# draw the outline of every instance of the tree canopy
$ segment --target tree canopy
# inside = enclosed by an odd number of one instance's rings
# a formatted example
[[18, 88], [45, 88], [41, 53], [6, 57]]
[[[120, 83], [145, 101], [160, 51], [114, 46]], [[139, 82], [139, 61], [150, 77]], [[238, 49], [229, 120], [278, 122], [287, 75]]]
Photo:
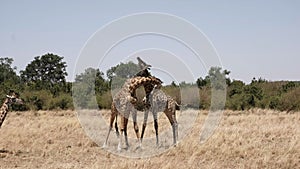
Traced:
[[4, 58], [0, 58], [0, 73], [1, 71], [0, 78], [0, 83], [3, 83], [7, 81], [14, 81], [18, 80], [18, 75], [17, 77], [16, 70], [17, 68], [16, 67], [12, 67], [13, 59], [11, 58], [6, 57]]
[[109, 80], [111, 80], [116, 77], [121, 78], [130, 78], [132, 77], [140, 71], [140, 69], [137, 64], [136, 64], [131, 61], [127, 62], [129, 63], [121, 63], [117, 65], [112, 67], [108, 70], [107, 71], [107, 76]]
[[43, 82], [43, 83], [51, 86], [54, 84], [65, 83], [66, 81], [66, 76], [68, 75], [66, 71], [66, 66], [67, 68], [66, 62], [63, 61], [63, 57], [49, 53], [42, 56], [36, 56], [33, 61], [26, 66], [25, 70], [20, 72], [22, 80], [26, 82]]
[[56, 85], [64, 85], [66, 81], [67, 72], [66, 71], [66, 66], [67, 68], [66, 62], [63, 61], [63, 57], [49, 53], [41, 56], [36, 56], [33, 61], [26, 66], [25, 70], [21, 71], [20, 72], [22, 81], [29, 84], [34, 83], [38, 85], [39, 87], [49, 89], [55, 86]]

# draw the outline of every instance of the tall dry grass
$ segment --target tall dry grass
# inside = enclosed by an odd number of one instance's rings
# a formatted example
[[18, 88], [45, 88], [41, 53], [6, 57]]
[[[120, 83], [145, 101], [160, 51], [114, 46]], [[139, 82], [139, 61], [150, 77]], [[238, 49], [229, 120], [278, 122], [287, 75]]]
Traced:
[[[115, 155], [104, 150], [87, 137], [78, 120], [74, 112], [70, 111], [48, 112], [44, 111], [34, 112], [10, 112], [0, 131], [0, 168], [50, 168], [129, 168], [221, 168], [300, 168], [300, 113], [288, 114], [284, 112], [278, 112], [257, 109], [245, 112], [236, 112], [226, 111], [218, 128], [208, 141], [203, 144], [199, 144], [199, 133], [204, 122], [207, 112], [200, 112], [195, 124], [196, 124], [184, 139], [175, 147], [160, 155], [151, 158], [137, 159], [129, 159]], [[153, 128], [150, 124], [146, 131], [151, 135]]]

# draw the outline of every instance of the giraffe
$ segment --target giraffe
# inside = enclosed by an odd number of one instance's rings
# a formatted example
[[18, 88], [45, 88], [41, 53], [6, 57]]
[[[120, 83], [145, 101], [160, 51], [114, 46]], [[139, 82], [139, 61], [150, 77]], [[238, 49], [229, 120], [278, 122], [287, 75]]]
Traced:
[[152, 67], [151, 65], [147, 64], [139, 57], [137, 57], [138, 63], [138, 65], [141, 70], [141, 71], [136, 74], [136, 76], [148, 77], [152, 75], [151, 74], [148, 70], [149, 69], [150, 71], [150, 67]]
[[[179, 110], [180, 106], [172, 97], [166, 94], [161, 90], [155, 86], [151, 92], [150, 95], [149, 99], [150, 109], [146, 110], [144, 115], [144, 119], [142, 131], [141, 135], [140, 144], [142, 144], [142, 141], [147, 122], [148, 116], [149, 111], [151, 111], [153, 115], [155, 132], [156, 134], [156, 143], [157, 147], [159, 143], [158, 134], [158, 124], [157, 113], [162, 110], [167, 117], [172, 127], [173, 133], [173, 144], [175, 145], [177, 144], [178, 136], [178, 124], [176, 118], [176, 110]], [[142, 99], [146, 105], [148, 103], [145, 103], [146, 98]]]
[[14, 103], [23, 104], [23, 101], [22, 100], [18, 98], [18, 94], [12, 91], [11, 90], [11, 95], [6, 95], [6, 97], [3, 104], [2, 105], [0, 109], [0, 129], [5, 119], [9, 109], [9, 106]]
[[[127, 79], [126, 81], [120, 90], [113, 98], [113, 100], [111, 108], [111, 112], [110, 123], [108, 133], [105, 141], [102, 147], [106, 147], [110, 132], [112, 130], [114, 121], [118, 117], [116, 116], [121, 115], [121, 124], [119, 125], [121, 132], [121, 136], [118, 135], [120, 135], [118, 129], [117, 120], [116, 120], [115, 127], [117, 135], [119, 138], [118, 150], [121, 150], [122, 138], [123, 133], [125, 138], [126, 148], [128, 148], [129, 147], [127, 135], [127, 126], [128, 120], [130, 113], [134, 108], [135, 104], [136, 106], [137, 101], [135, 93], [136, 93], [136, 89], [140, 87], [140, 86], [144, 86], [146, 96], [149, 96], [150, 93], [156, 84], [157, 88], [161, 87], [162, 82], [161, 80], [153, 76], [146, 77], [138, 76], [137, 76], [130, 79]], [[136, 133], [137, 138], [139, 139], [138, 124], [137, 126], [136, 119], [136, 110], [134, 110], [132, 114], [134, 125], [134, 129]]]

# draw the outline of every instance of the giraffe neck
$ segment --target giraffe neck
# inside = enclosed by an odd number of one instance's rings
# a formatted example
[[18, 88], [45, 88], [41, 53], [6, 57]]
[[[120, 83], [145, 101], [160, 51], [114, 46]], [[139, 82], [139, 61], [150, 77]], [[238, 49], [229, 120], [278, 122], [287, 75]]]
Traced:
[[151, 76], [147, 77], [137, 77], [130, 79], [130, 83], [128, 87], [129, 87], [129, 91], [133, 96], [137, 88], [141, 87], [139, 86], [144, 86], [146, 94], [146, 95], [150, 93], [152, 90], [155, 84], [156, 85], [161, 86], [162, 82], [161, 80], [155, 77]]
[[161, 80], [157, 78], [152, 76], [146, 77], [142, 77], [138, 76], [127, 80], [120, 91], [113, 97], [113, 102], [117, 103], [123, 98], [127, 98], [125, 99], [133, 104], [135, 104], [137, 99], [136, 98], [136, 89], [140, 87], [140, 86], [144, 86], [147, 100], [148, 100], [149, 93], [151, 92], [155, 85], [160, 86], [161, 86], [162, 82]]
[[0, 129], [2, 125], [2, 124], [4, 121], [8, 112], [8, 107], [7, 100], [5, 100], [5, 101], [1, 107], [0, 110]]

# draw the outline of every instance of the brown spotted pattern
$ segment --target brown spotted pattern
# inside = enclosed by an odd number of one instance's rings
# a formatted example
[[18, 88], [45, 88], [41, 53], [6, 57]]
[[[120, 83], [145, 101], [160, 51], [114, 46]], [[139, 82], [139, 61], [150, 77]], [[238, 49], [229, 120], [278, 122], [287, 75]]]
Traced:
[[[136, 98], [136, 89], [142, 86], [144, 86], [145, 92], [148, 97], [150, 93], [154, 87], [155, 86], [161, 87], [162, 81], [159, 79], [155, 77], [151, 76], [147, 77], [142, 77], [138, 76], [127, 80], [126, 81], [120, 90], [113, 98], [113, 100], [111, 108], [111, 113], [109, 130], [107, 135], [106, 140], [103, 146], [104, 147], [106, 146], [110, 132], [112, 129], [114, 120], [116, 119], [115, 127], [116, 129], [117, 135], [119, 135], [118, 127], [117, 122], [117, 116], [121, 114], [121, 123], [119, 126], [121, 131], [121, 135], [124, 133], [126, 145], [128, 148], [127, 127], [128, 119], [131, 112], [133, 119], [135, 132], [138, 139], [139, 139], [139, 135], [138, 126], [136, 122], [136, 110], [134, 107], [136, 103], [137, 99]], [[118, 149], [120, 150], [121, 148], [122, 136], [120, 137]]]
[[167, 117], [172, 127], [173, 133], [173, 143], [176, 144], [178, 139], [178, 124], [176, 118], [176, 110], [179, 110], [179, 106], [175, 99], [174, 99], [170, 96], [166, 94], [161, 90], [155, 87], [150, 93], [149, 98], [150, 109], [144, 113], [144, 120], [141, 137], [141, 141], [142, 141], [147, 122], [148, 114], [149, 111], [152, 112], [154, 121], [154, 126], [156, 134], [156, 142], [157, 146], [159, 144], [158, 133], [158, 120], [157, 116], [158, 112], [164, 112], [164, 113]]

